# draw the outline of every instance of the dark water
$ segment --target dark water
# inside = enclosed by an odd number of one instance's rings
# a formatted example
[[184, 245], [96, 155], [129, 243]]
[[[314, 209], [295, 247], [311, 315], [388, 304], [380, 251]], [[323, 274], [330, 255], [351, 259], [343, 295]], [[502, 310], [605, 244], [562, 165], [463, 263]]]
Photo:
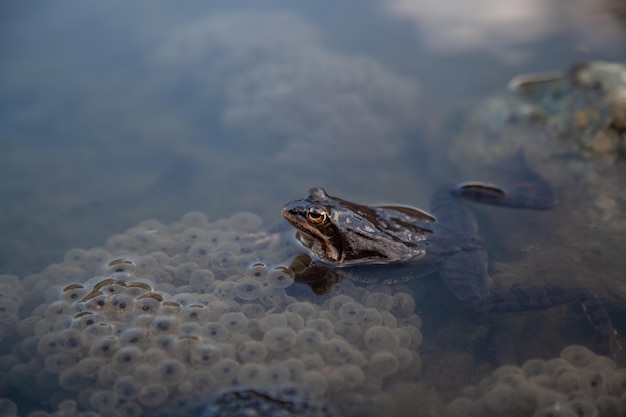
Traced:
[[[444, 116], [460, 106], [504, 90], [511, 77], [522, 73], [564, 69], [581, 60], [626, 60], [624, 20], [620, 24], [608, 10], [588, 0], [566, 5], [558, 1], [450, 2], [353, 0], [308, 2], [262, 1], [247, 4], [192, 1], [182, 3], [61, 1], [41, 3], [11, 2], [0, 6], [0, 272], [24, 277], [62, 259], [68, 249], [93, 247], [147, 218], [169, 223], [190, 211], [204, 211], [212, 221], [242, 210], [259, 214], [268, 225], [280, 222], [280, 206], [318, 184], [336, 195], [360, 202], [393, 202], [425, 206], [435, 185], [445, 176], [455, 177], [460, 168], [447, 159], [446, 140], [439, 137]], [[487, 234], [499, 239], [507, 235], [486, 210], [478, 213]], [[535, 238], [517, 234], [510, 244], [536, 251]], [[506, 260], [507, 243], [492, 246]], [[434, 302], [431, 314], [450, 312]], [[521, 214], [526, 224], [534, 224], [534, 218]]]

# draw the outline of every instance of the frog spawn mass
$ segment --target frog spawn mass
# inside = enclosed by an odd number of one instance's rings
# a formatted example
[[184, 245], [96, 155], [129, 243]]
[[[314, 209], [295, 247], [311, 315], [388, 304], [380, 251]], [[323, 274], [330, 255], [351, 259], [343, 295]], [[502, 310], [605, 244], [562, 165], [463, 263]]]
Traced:
[[479, 383], [465, 388], [462, 396], [449, 404], [450, 415], [454, 417], [485, 416], [571, 417], [612, 417], [623, 416], [626, 411], [626, 369], [618, 369], [615, 363], [606, 357], [597, 355], [585, 347], [573, 345], [565, 348], [561, 351], [560, 357], [548, 360], [536, 359], [529, 360], [520, 367], [510, 365], [499, 368]]
[[[394, 408], [383, 388], [393, 383], [411, 381], [422, 367], [417, 351], [422, 339], [412, 296], [405, 289], [380, 286], [363, 289], [344, 281], [314, 304], [289, 296], [286, 290], [294, 281], [289, 268], [268, 266], [286, 260], [298, 250], [278, 240], [261, 247], [250, 232], [259, 228], [260, 218], [244, 212], [210, 224], [203, 214], [191, 213], [167, 227], [156, 221], [147, 221], [107, 240], [103, 248], [68, 251], [63, 262], [21, 281], [12, 276], [0, 276], [0, 324], [6, 347], [0, 359], [4, 393], [16, 392], [29, 403], [48, 403], [60, 409], [51, 415], [65, 415], [62, 410], [125, 416], [155, 415], [166, 410], [191, 406], [219, 391], [234, 386], [269, 389], [291, 388], [337, 407], [342, 415], [364, 415]], [[34, 411], [33, 416], [47, 415], [42, 411]]]

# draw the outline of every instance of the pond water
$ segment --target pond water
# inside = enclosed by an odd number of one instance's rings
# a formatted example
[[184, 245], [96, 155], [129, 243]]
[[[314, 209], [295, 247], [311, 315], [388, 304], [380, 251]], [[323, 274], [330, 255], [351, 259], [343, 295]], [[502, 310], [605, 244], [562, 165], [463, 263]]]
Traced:
[[[441, 3], [416, 0], [319, 1], [307, 3], [272, 1], [224, 4], [196, 1], [182, 3], [126, 2], [114, 0], [99, 3], [71, 1], [36, 3], [13, 2], [2, 6], [0, 55], [0, 273], [25, 278], [63, 260], [68, 250], [103, 246], [107, 239], [141, 223], [146, 231], [177, 222], [163, 233], [182, 233], [180, 220], [187, 212], [204, 212], [209, 221], [187, 216], [188, 226], [210, 229], [235, 212], [255, 212], [267, 227], [281, 222], [280, 208], [313, 186], [323, 186], [333, 195], [367, 204], [398, 203], [427, 208], [432, 191], [444, 181], [464, 179], [471, 166], [485, 164], [470, 152], [452, 151], [463, 125], [454, 115], [474, 109], [488, 97], [504, 92], [510, 79], [523, 73], [565, 70], [577, 62], [595, 60], [626, 62], [624, 3], [617, 0], [564, 2], [544, 0], [457, 0]], [[619, 250], [625, 243], [618, 233], [625, 222], [613, 216], [622, 207], [607, 196], [586, 207], [591, 179], [577, 189], [571, 174], [581, 167], [551, 168], [542, 158], [528, 159], [561, 188], [561, 207], [550, 213], [511, 212], [479, 207], [477, 216], [497, 273], [515, 283], [525, 282], [592, 287], [606, 300], [617, 329], [626, 334], [626, 288], [619, 278], [624, 263]], [[593, 332], [578, 307], [558, 308], [554, 314], [523, 314], [503, 319], [471, 315], [436, 279], [423, 283], [413, 295], [423, 322], [421, 398], [441, 397], [446, 402], [502, 364], [520, 364], [533, 357], [554, 358], [566, 344], [592, 345]], [[623, 175], [623, 166], [614, 161], [593, 163], [597, 183], [617, 192], [616, 176]], [[9, 354], [20, 333], [6, 336], [1, 354]], [[3, 382], [0, 397], [19, 397], [19, 390]], [[440, 409], [434, 407], [423, 415], [437, 415]], [[599, 214], [591, 225], [586, 214]], [[521, 349], [518, 335], [529, 340]], [[537, 335], [536, 328], [556, 334]], [[410, 316], [404, 325], [418, 326]], [[7, 355], [1, 371], [9, 369]]]

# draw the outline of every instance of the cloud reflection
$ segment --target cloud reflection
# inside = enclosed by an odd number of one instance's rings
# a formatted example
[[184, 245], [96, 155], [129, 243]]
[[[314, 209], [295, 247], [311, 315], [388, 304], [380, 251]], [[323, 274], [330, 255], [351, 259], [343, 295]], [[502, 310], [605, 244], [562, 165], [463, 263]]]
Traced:
[[580, 35], [581, 41], [595, 47], [606, 47], [606, 43], [610, 41], [618, 42], [623, 32], [609, 12], [608, 0], [572, 0], [565, 3], [547, 0], [461, 0], [440, 2], [425, 0], [390, 0], [383, 3], [385, 9], [394, 15], [413, 21], [418, 34], [425, 44], [442, 53], [457, 53], [465, 51], [476, 51], [489, 53], [510, 64], [519, 64], [528, 59], [531, 53], [532, 43], [565, 29], [572, 29]]
[[186, 72], [195, 79], [197, 88], [207, 96], [215, 95], [222, 100], [221, 121], [225, 127], [239, 133], [236, 140], [257, 144], [261, 141], [276, 150], [275, 157], [280, 161], [310, 160], [316, 157], [338, 158], [343, 157], [376, 158], [395, 156], [404, 149], [400, 134], [414, 122], [417, 111], [417, 88], [414, 82], [397, 76], [373, 59], [333, 51], [316, 31], [296, 16], [288, 14], [239, 13], [202, 19], [176, 30], [158, 53], [159, 61], [176, 72]]

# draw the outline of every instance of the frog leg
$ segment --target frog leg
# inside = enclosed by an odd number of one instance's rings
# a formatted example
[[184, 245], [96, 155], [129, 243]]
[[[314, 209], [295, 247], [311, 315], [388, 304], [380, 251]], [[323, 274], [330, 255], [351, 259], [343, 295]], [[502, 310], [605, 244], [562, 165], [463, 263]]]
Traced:
[[540, 286], [518, 287], [507, 289], [490, 289], [491, 280], [487, 268], [487, 253], [481, 243], [473, 240], [465, 249], [461, 248], [459, 252], [451, 254], [442, 260], [439, 269], [442, 279], [451, 292], [467, 306], [481, 313], [527, 311], [545, 309], [575, 302], [579, 302], [596, 332], [596, 352], [603, 354], [611, 355], [622, 349], [616, 338], [617, 333], [613, 327], [611, 320], [602, 302], [596, 293], [590, 290], [574, 288], [562, 288], [551, 286]]
[[595, 292], [583, 289], [550, 287], [525, 287], [506, 289], [490, 289], [492, 278], [488, 274], [488, 257], [483, 243], [479, 237], [475, 217], [462, 201], [451, 194], [449, 189], [441, 188], [434, 194], [431, 204], [432, 211], [447, 229], [448, 237], [445, 242], [449, 252], [443, 255], [439, 269], [443, 281], [453, 294], [467, 306], [479, 312], [509, 312], [545, 309], [574, 302], [580, 302], [597, 335], [596, 349], [599, 353], [612, 354], [621, 349], [616, 337], [616, 332], [603, 304]]

